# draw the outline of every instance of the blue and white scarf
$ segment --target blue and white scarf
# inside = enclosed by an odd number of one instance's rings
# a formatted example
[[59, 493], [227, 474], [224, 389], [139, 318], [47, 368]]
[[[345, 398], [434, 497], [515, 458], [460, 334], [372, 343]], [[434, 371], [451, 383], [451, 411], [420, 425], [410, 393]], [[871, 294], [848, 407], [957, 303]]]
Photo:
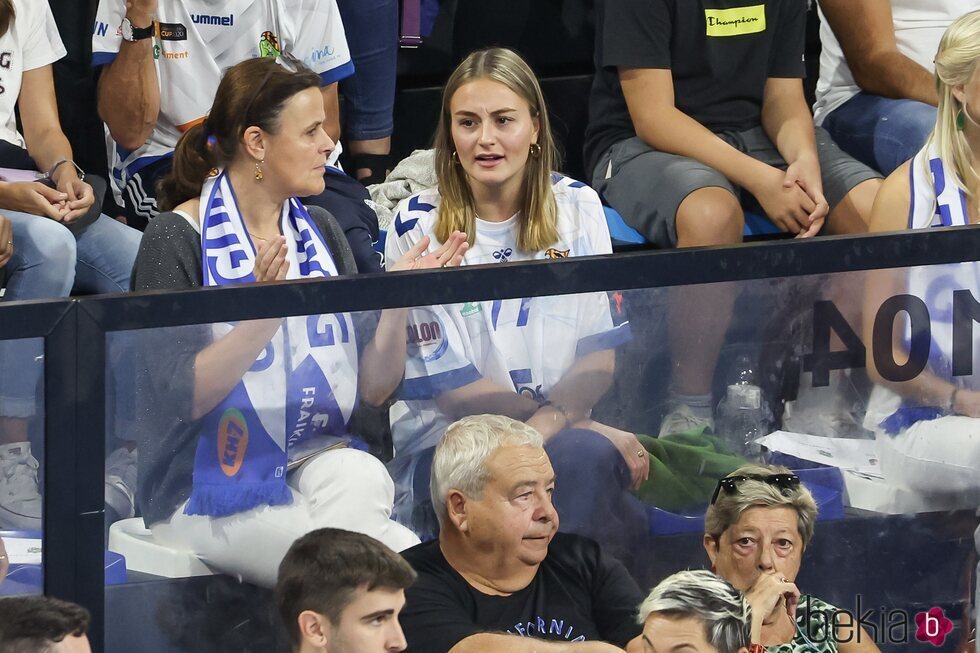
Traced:
[[[344, 435], [356, 400], [357, 348], [353, 325], [348, 314], [289, 317], [228, 396], [202, 420], [194, 463], [192, 492], [184, 513], [221, 517], [264, 505], [288, 505], [293, 500], [285, 479], [289, 448], [320, 435]], [[239, 211], [234, 193], [225, 172], [209, 179], [202, 188], [200, 214], [204, 286], [220, 286], [255, 282], [254, 271], [256, 252]], [[288, 279], [325, 277], [339, 274], [321, 233], [301, 203], [293, 197], [283, 205], [280, 228], [287, 241]], [[234, 325], [225, 323], [212, 327], [215, 341], [234, 329]]]

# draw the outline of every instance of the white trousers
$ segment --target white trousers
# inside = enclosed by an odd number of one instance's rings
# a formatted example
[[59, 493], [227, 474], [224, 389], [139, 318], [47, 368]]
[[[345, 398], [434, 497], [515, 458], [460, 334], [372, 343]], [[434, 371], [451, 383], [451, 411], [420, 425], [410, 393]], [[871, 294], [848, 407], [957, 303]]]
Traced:
[[364, 533], [380, 541], [397, 552], [419, 543], [418, 537], [407, 528], [390, 519], [395, 487], [383, 464], [372, 455], [353, 449], [339, 449], [325, 452], [311, 459], [286, 476], [294, 500], [291, 505], [262, 507], [221, 518], [184, 514], [184, 505], [180, 506], [171, 518], [150, 527], [154, 537], [160, 545], [193, 553], [208, 565], [249, 582], [266, 587], [274, 587], [279, 565], [293, 541], [312, 530], [324, 527], [333, 527]]
[[955, 415], [917, 422], [893, 438], [881, 432], [876, 433], [877, 447], [884, 476], [891, 483], [923, 495], [960, 495], [967, 504], [975, 500], [980, 492], [980, 419]]

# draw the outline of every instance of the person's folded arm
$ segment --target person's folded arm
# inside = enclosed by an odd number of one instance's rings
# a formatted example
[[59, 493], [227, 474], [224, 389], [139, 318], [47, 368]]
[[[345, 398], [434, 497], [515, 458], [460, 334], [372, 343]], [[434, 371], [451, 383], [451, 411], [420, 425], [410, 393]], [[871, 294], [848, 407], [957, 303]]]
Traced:
[[[30, 155], [41, 170], [47, 170], [57, 161], [62, 158], [72, 159], [72, 149], [61, 127], [58, 114], [51, 65], [24, 71], [21, 91], [17, 101], [22, 119], [24, 138]], [[60, 165], [58, 172], [65, 172], [69, 167], [74, 174], [74, 168], [69, 164]]]
[[463, 639], [450, 649], [449, 653], [617, 653], [622, 653], [623, 649], [604, 642], [557, 642], [541, 640], [533, 638], [507, 634], [489, 633], [479, 633]]
[[722, 140], [708, 129], [675, 107], [672, 75], [670, 69], [619, 67], [619, 79], [636, 134], [644, 141], [657, 150], [692, 158], [719, 171], [727, 178], [751, 192], [767, 174], [775, 171], [771, 167], [740, 152]]
[[520, 393], [486, 378], [481, 378], [462, 386], [443, 392], [435, 398], [440, 411], [455, 419], [469, 415], [487, 413], [504, 415], [527, 423], [539, 431], [546, 440], [561, 430], [586, 417], [594, 404], [606, 391], [611, 383], [614, 364], [614, 351], [610, 349], [592, 353], [579, 359], [564, 375], [548, 394], [551, 403], [543, 405]]
[[443, 392], [436, 397], [436, 404], [442, 412], [454, 419], [470, 415], [485, 413], [503, 415], [522, 421], [528, 420], [538, 409], [538, 403], [526, 396], [486, 378], [479, 378], [471, 383]]
[[51, 65], [47, 65], [24, 72], [18, 104], [23, 125], [24, 138], [29, 153], [40, 170], [47, 171], [61, 161], [52, 174], [52, 181], [58, 191], [66, 196], [66, 206], [58, 206], [63, 221], [70, 222], [84, 215], [97, 199], [90, 185], [82, 181], [73, 161], [72, 149], [59, 120]]
[[792, 77], [769, 77], [764, 87], [761, 119], [764, 131], [788, 165], [783, 178], [783, 186], [793, 192], [798, 185], [810, 200], [801, 206], [806, 213], [801, 224], [802, 230], [798, 235], [802, 237], [817, 235], [829, 211], [829, 205], [823, 194], [823, 182], [817, 151], [813, 121], [805, 99], [801, 79]]
[[611, 349], [603, 349], [578, 358], [548, 393], [548, 398], [551, 403], [541, 406], [527, 421], [547, 439], [564, 428], [589, 417], [592, 408], [611, 386], [615, 363], [615, 351]]
[[[887, 388], [918, 405], [945, 408], [959, 414], [980, 417], [980, 392], [964, 389], [958, 390], [953, 403], [954, 384], [937, 376], [927, 369], [908, 381], [891, 381], [882, 376], [875, 359], [875, 319], [882, 304], [891, 297], [908, 292], [908, 269], [891, 269], [871, 270], [866, 275], [862, 330], [863, 340], [866, 347], [866, 365], [869, 377], [875, 383]], [[906, 162], [886, 179], [875, 200], [869, 229], [873, 233], [899, 231], [907, 228], [910, 203], [909, 169], [913, 162]], [[901, 320], [895, 319], [883, 347], [890, 350], [893, 361], [906, 361], [909, 356], [908, 348], [903, 342]], [[880, 357], [882, 347], [877, 347]]]
[[785, 161], [791, 164], [804, 157], [816, 161], [817, 153], [813, 120], [806, 103], [801, 79], [795, 78], [768, 78], [764, 88], [762, 110], [762, 125], [767, 135]]
[[[123, 40], [114, 59], [102, 67], [97, 88], [97, 103], [99, 115], [106, 124], [114, 141], [126, 150], [136, 150], [146, 142], [157, 122], [160, 110], [160, 88], [153, 57], [154, 39], [148, 38], [132, 42]], [[152, 0], [138, 0], [130, 3], [126, 15], [135, 27], [142, 28], [151, 25], [156, 11], [156, 2]]]
[[892, 12], [889, 0], [820, 0], [820, 7], [842, 49], [849, 68], [858, 86], [867, 93], [894, 99], [910, 99], [934, 105], [938, 105], [938, 98], [932, 73], [899, 51], [895, 36]]

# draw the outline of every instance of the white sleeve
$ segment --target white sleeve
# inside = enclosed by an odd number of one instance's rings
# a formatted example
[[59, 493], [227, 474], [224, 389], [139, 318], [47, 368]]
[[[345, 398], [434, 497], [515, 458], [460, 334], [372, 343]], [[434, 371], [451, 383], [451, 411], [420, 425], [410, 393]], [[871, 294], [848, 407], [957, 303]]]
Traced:
[[100, 0], [93, 29], [92, 48], [92, 66], [95, 67], [110, 63], [114, 60], [120, 49], [122, 38], [120, 29], [126, 8], [124, 0]]
[[[394, 217], [386, 233], [385, 256], [385, 266], [389, 269], [425, 236], [431, 222], [435, 220], [438, 209], [438, 195], [436, 189], [427, 189], [419, 192], [401, 201], [396, 208]], [[430, 241], [427, 252], [433, 252], [439, 245], [434, 235], [430, 233]]]
[[27, 20], [28, 28], [23, 34], [22, 44], [23, 70], [28, 71], [52, 64], [67, 54], [48, 2], [28, 2], [19, 5], [19, 9], [26, 10], [26, 15], [14, 20]]
[[293, 32], [295, 36], [285, 45], [288, 51], [321, 77], [324, 86], [334, 83], [353, 74], [354, 69], [340, 12], [336, 0], [303, 0], [294, 2], [285, 2], [286, 15], [298, 21]]
[[392, 223], [386, 234], [384, 255], [386, 271], [388, 270], [417, 243], [422, 234], [420, 229], [411, 229], [404, 231], [408, 213], [407, 205], [408, 199], [400, 202], [396, 209]]
[[406, 371], [399, 398], [407, 400], [425, 400], [434, 399], [443, 393], [469, 384], [482, 377], [467, 356], [464, 331], [455, 323], [454, 316], [459, 314], [454, 305], [412, 308], [407, 323], [407, 342]]

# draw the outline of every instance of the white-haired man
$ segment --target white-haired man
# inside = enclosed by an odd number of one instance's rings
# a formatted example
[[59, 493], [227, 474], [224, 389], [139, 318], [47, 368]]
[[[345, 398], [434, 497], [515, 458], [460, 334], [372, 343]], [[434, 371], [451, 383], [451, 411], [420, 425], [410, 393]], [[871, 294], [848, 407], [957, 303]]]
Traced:
[[431, 489], [433, 502], [441, 527], [439, 539], [402, 552], [418, 574], [418, 580], [406, 593], [407, 603], [401, 619], [411, 653], [523, 652], [553, 653], [572, 649], [576, 653], [605, 653], [620, 650], [640, 634], [634, 611], [643, 595], [620, 563], [603, 555], [596, 543], [580, 536], [557, 533], [559, 519], [550, 499], [556, 478], [539, 433], [525, 424], [506, 417], [483, 415], [464, 418], [451, 425], [434, 452]]

